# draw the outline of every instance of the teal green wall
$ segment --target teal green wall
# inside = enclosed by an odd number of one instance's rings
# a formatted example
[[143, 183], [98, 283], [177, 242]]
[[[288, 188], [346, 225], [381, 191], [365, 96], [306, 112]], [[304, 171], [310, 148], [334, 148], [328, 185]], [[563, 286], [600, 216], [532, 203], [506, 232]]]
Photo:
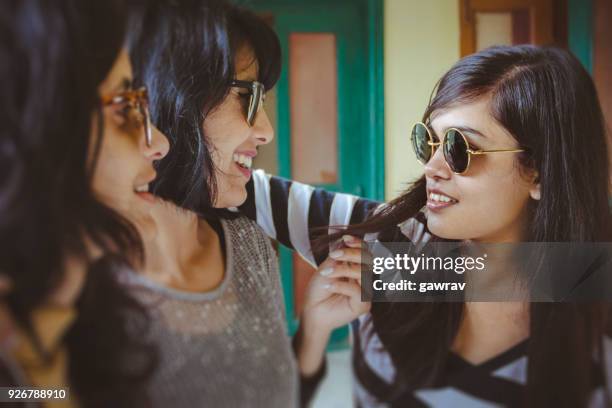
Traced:
[[580, 60], [590, 73], [592, 72], [593, 60], [593, 9], [592, 0], [568, 0], [568, 44], [570, 49]]

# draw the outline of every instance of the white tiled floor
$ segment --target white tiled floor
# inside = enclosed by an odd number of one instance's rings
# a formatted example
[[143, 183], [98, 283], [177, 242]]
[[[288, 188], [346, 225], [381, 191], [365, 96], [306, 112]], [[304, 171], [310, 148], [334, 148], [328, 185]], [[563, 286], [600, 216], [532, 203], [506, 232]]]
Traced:
[[312, 404], [312, 408], [349, 408], [353, 406], [352, 401], [352, 386], [351, 357], [350, 350], [327, 352], [327, 373]]

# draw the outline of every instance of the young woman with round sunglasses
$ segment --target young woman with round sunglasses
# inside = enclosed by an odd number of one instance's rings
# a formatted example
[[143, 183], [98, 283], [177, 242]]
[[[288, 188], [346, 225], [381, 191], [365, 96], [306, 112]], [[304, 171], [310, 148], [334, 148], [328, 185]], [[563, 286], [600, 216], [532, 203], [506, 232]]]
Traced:
[[[3, 290], [5, 306], [2, 358], [5, 363], [3, 385], [31, 385], [44, 388], [69, 387], [68, 400], [54, 401], [59, 406], [150, 406], [143, 388], [155, 365], [155, 349], [133, 333], [146, 329], [147, 317], [145, 311], [117, 280], [118, 265], [138, 266], [142, 256], [141, 237], [150, 233], [151, 196], [142, 190], [155, 176], [153, 161], [163, 158], [169, 148], [165, 137], [149, 124], [146, 89], [132, 89], [131, 64], [124, 48], [126, 11], [120, 1], [87, 3], [69, 0], [44, 2], [30, 1], [10, 1], [2, 3], [0, 54], [7, 64], [1, 72], [0, 187], [0, 273], [8, 283]], [[126, 367], [126, 359], [135, 359], [137, 363]]]
[[[356, 406], [366, 407], [385, 406], [530, 406], [610, 406], [612, 350], [606, 304], [596, 303], [465, 302], [461, 303], [361, 303], [361, 239], [365, 235], [386, 242], [424, 243], [466, 240], [487, 243], [550, 242], [610, 242], [612, 230], [608, 205], [609, 169], [604, 122], [593, 82], [576, 58], [561, 49], [528, 46], [490, 48], [460, 60], [442, 78], [421, 122], [413, 127], [410, 135], [417, 158], [425, 164], [425, 173], [403, 195], [384, 205], [343, 194], [332, 193], [254, 171], [252, 190], [243, 210], [268, 232], [320, 267], [310, 284], [302, 316], [298, 352], [301, 374], [320, 378], [324, 365], [325, 345], [333, 328], [352, 322], [354, 342], [353, 361]], [[313, 242], [313, 227], [348, 225], [345, 229]], [[344, 237], [344, 246], [328, 254], [327, 245]]]

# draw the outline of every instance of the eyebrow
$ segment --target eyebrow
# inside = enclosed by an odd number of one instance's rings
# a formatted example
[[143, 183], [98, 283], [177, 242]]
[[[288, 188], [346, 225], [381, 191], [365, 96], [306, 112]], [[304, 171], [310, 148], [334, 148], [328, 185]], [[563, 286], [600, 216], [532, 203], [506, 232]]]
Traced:
[[466, 126], [451, 126], [447, 128], [447, 130], [453, 128], [465, 133], [467, 133], [484, 138], [488, 138], [481, 132], [473, 128]]
[[239, 80], [237, 75], [234, 79], [238, 81], [251, 82], [260, 82], [258, 77], [255, 75], [249, 75], [244, 78], [240, 79]]
[[113, 90], [113, 92], [118, 92], [130, 90], [132, 87], [132, 79], [125, 77], [124, 76], [121, 81]]

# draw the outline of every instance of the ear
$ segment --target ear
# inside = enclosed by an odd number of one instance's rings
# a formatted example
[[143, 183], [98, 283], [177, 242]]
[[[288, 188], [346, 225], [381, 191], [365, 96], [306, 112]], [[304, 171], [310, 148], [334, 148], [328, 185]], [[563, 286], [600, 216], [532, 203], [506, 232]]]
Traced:
[[535, 200], [540, 200], [541, 196], [541, 186], [539, 182], [539, 177], [537, 173], [538, 172], [536, 172], [533, 177], [531, 182], [531, 186], [529, 190], [530, 197]]

